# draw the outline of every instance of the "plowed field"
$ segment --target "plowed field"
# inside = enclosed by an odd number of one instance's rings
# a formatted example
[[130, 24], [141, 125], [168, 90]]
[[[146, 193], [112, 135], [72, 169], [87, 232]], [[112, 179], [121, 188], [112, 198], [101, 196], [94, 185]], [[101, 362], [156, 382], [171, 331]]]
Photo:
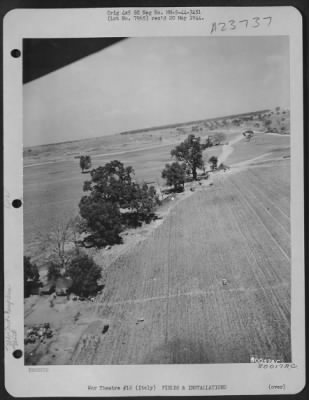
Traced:
[[[280, 359], [287, 362], [291, 360], [290, 337], [290, 223], [289, 212], [290, 196], [289, 175], [290, 167], [288, 159], [276, 164], [255, 167], [243, 171], [218, 174], [214, 180], [214, 185], [197, 192], [177, 204], [164, 221], [149, 237], [111, 265], [107, 273], [106, 285], [99, 303], [93, 305], [93, 322], [83, 332], [68, 363], [79, 364], [129, 364], [162, 363], [248, 363], [252, 355], [262, 358]], [[109, 324], [108, 332], [102, 334], [103, 324]]]

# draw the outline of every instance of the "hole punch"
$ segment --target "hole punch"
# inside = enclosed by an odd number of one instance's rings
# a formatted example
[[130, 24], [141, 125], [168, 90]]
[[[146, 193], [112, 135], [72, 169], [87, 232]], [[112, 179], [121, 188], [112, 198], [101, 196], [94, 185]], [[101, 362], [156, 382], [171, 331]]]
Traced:
[[15, 208], [20, 208], [22, 204], [22, 201], [19, 199], [14, 199], [12, 202], [12, 206]]
[[14, 350], [12, 354], [13, 354], [13, 357], [17, 359], [21, 358], [23, 354], [22, 350], [18, 349], [16, 350]]
[[21, 55], [21, 51], [18, 49], [13, 49], [11, 52], [11, 56], [14, 58], [19, 58]]

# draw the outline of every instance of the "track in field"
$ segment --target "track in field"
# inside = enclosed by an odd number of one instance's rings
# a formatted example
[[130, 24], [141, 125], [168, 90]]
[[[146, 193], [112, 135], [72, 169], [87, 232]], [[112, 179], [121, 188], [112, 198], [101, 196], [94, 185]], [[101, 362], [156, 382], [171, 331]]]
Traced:
[[[287, 160], [286, 166], [274, 167], [262, 167], [220, 177], [215, 180], [215, 185], [178, 203], [163, 223], [144, 241], [112, 265], [107, 274], [107, 282], [100, 302], [96, 307], [96, 322], [86, 329], [69, 363], [78, 364], [226, 363], [248, 363], [252, 355], [262, 358], [266, 357], [287, 362], [291, 360], [290, 329], [290, 267], [289, 164]], [[105, 334], [101, 333], [103, 321], [109, 324], [109, 329]], [[227, 279], [227, 285], [222, 284], [223, 279]]]

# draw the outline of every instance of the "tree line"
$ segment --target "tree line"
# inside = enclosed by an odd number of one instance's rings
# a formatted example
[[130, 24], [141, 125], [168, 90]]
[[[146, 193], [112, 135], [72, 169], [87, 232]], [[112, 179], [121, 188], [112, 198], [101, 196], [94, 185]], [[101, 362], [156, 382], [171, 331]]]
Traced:
[[[197, 170], [200, 169], [205, 171], [205, 167], [203, 157], [203, 150], [213, 146], [214, 143], [219, 144], [226, 139], [224, 133], [219, 133], [212, 138], [212, 139], [208, 137], [205, 143], [201, 143], [200, 137], [195, 137], [195, 135], [191, 134], [181, 143], [176, 148], [171, 150], [171, 157], [177, 160], [170, 164], [166, 164], [161, 174], [162, 178], [165, 179], [168, 186], [173, 186], [176, 192], [184, 190], [184, 183], [189, 176], [193, 180], [197, 180]], [[212, 170], [216, 169], [218, 159], [213, 155], [209, 160]]]
[[[134, 178], [135, 172], [131, 166], [126, 166], [117, 159], [90, 171], [90, 180], [85, 181], [83, 188], [84, 194], [79, 203], [79, 212], [82, 219], [80, 226], [82, 237], [80, 244], [85, 248], [93, 247], [100, 248], [110, 245], [122, 243], [121, 233], [127, 228], [140, 226], [144, 222], [149, 223], [156, 217], [155, 209], [161, 203], [154, 187], [145, 183], [137, 183]], [[203, 150], [214, 145], [208, 137], [205, 143], [201, 143], [201, 138], [191, 134], [171, 151], [171, 157], [175, 159], [174, 163], [166, 164], [161, 174], [162, 178], [166, 180], [167, 186], [173, 186], [175, 191], [184, 191], [184, 182], [190, 177], [193, 181], [198, 179], [198, 169], [204, 170]], [[217, 165], [217, 158], [213, 156], [209, 160], [214, 170]], [[223, 133], [214, 138], [216, 142], [222, 142], [225, 138]]]

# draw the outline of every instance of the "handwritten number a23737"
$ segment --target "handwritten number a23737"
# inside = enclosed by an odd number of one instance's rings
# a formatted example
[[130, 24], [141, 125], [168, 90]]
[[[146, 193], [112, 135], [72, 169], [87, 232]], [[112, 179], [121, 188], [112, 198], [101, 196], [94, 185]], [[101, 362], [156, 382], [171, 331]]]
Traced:
[[237, 21], [232, 19], [227, 22], [212, 22], [211, 27], [211, 34], [216, 32], [219, 31], [223, 32], [229, 30], [235, 30], [238, 28], [257, 28], [262, 26], [264, 20], [268, 20], [268, 24], [265, 26], [270, 26], [272, 22], [272, 17], [270, 16], [268, 17], [254, 17], [251, 19], [245, 19]]

